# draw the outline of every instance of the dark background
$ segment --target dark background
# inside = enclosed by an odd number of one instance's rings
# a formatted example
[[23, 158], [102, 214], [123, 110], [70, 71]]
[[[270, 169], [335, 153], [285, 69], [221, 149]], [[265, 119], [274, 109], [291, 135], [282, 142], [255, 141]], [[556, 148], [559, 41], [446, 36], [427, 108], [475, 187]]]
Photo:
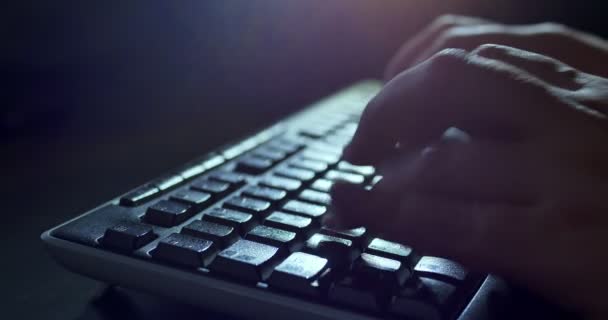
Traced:
[[1, 12], [0, 95], [0, 130], [2, 183], [0, 209], [3, 229], [0, 262], [3, 311], [18, 318], [43, 317], [75, 319], [82, 315], [97, 289], [96, 282], [69, 273], [53, 263], [44, 251], [38, 237], [41, 232], [208, 150], [271, 122], [351, 82], [364, 78], [380, 78], [385, 63], [404, 40], [438, 14], [450, 12], [477, 15], [512, 23], [525, 23], [551, 20], [565, 23], [581, 29], [606, 35], [605, 17], [599, 1], [549, 1], [425, 0], [389, 1], [361, 0], [339, 1], [324, 0], [232, 1], [170, 1], [152, 0], [146, 2], [116, 1], [20, 1], [6, 6]]

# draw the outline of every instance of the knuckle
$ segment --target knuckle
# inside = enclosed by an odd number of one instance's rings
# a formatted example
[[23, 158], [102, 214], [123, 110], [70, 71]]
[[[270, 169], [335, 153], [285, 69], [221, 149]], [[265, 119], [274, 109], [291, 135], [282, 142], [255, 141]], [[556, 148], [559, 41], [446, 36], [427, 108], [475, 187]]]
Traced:
[[494, 44], [483, 44], [474, 49], [471, 53], [474, 55], [491, 58], [503, 56], [511, 52], [513, 48], [502, 45]]
[[467, 55], [464, 50], [451, 48], [447, 48], [440, 51], [433, 56], [430, 60], [431, 68], [434, 69], [452, 69], [461, 66], [466, 65], [467, 61], [466, 56]]

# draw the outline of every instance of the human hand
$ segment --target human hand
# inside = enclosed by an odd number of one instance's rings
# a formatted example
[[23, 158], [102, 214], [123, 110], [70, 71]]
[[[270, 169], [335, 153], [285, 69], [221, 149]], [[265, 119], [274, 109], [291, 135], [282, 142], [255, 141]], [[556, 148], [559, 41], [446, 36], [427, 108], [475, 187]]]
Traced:
[[608, 76], [608, 65], [604, 62], [608, 61], [608, 43], [602, 39], [555, 23], [543, 23], [531, 25], [507, 25], [475, 17], [452, 15], [445, 15], [438, 18], [402, 46], [387, 66], [384, 77], [389, 80], [404, 70], [426, 60], [443, 49], [450, 48], [456, 48], [471, 51], [484, 44], [496, 44], [514, 47], [524, 50], [550, 56], [580, 70], [606, 77]]
[[375, 165], [384, 177], [370, 193], [347, 185], [338, 185], [333, 191], [337, 214], [334, 218], [346, 226], [364, 225], [390, 239], [409, 244], [426, 253], [453, 258], [475, 269], [499, 273], [544, 295], [598, 317], [608, 316], [608, 295], [604, 289], [608, 284], [608, 274], [605, 270], [608, 254], [604, 247], [608, 240], [608, 204], [604, 199], [608, 178], [608, 126], [606, 115], [608, 104], [608, 80], [576, 69], [557, 59], [506, 46], [482, 45], [470, 51], [451, 49], [442, 50], [424, 62], [394, 77], [366, 108], [355, 136], [345, 151], [345, 160], [358, 164]]

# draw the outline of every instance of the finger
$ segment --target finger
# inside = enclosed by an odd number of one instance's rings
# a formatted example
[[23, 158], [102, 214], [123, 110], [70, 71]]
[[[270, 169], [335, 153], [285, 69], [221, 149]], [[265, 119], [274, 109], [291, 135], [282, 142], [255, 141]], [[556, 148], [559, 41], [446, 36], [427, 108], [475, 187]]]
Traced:
[[385, 80], [387, 81], [393, 78], [412, 64], [413, 60], [432, 44], [436, 37], [446, 30], [456, 26], [488, 24], [492, 22], [476, 17], [472, 17], [453, 15], [445, 15], [438, 18], [402, 46], [390, 61], [385, 71]]
[[458, 26], [447, 29], [436, 37], [434, 41], [415, 58], [410, 66], [424, 61], [436, 53], [446, 48], [456, 48], [470, 51], [484, 44], [498, 44], [517, 48], [552, 57], [585, 72], [604, 76], [608, 75], [608, 67], [597, 62], [608, 60], [608, 46], [605, 41], [584, 33], [554, 23], [544, 23], [535, 25], [513, 26], [501, 25], [497, 24], [485, 25]]
[[579, 73], [578, 78], [579, 83], [584, 83], [584, 86], [578, 90], [566, 93], [569, 97], [578, 101], [582, 104], [606, 116], [608, 108], [608, 79], [598, 76], [585, 73]]
[[581, 73], [577, 70], [556, 59], [543, 55], [503, 45], [485, 44], [475, 49], [471, 54], [485, 58], [500, 61], [521, 69], [554, 86], [573, 91], [581, 89], [586, 83], [581, 77]]
[[[441, 195], [446, 197], [487, 202], [500, 202], [524, 204], [535, 203], [540, 197], [538, 181], [534, 178], [539, 170], [534, 168], [534, 157], [524, 144], [512, 143], [501, 143], [494, 141], [475, 140], [467, 143], [451, 142], [442, 142], [430, 148], [424, 153], [416, 171], [410, 174], [409, 180], [394, 181], [401, 184], [400, 189], [404, 192], [414, 191]], [[393, 177], [387, 176], [385, 184], [389, 183]], [[531, 152], [539, 152], [538, 149]]]
[[582, 72], [558, 60], [551, 57], [515, 48], [500, 45], [486, 44], [475, 49], [471, 54], [487, 59], [503, 62], [518, 68], [555, 87], [566, 90], [563, 95], [572, 99], [591, 109], [604, 114], [608, 103], [608, 79]]
[[520, 140], [539, 132], [537, 123], [542, 122], [548, 125], [560, 117], [547, 119], [546, 112], [549, 107], [555, 115], [563, 112], [554, 106], [560, 101], [549, 94], [545, 84], [532, 76], [505, 64], [495, 63], [470, 55], [460, 50], [444, 50], [424, 63], [401, 74], [389, 82], [379, 94], [369, 103], [362, 116], [357, 130], [351, 142], [345, 150], [344, 156], [350, 163], [378, 165], [396, 154], [395, 146], [400, 146], [400, 152], [406, 152], [421, 148], [435, 140], [449, 127], [461, 128], [473, 135], [494, 139]]
[[540, 199], [543, 188], [537, 183], [540, 179], [535, 178], [538, 174], [538, 166], [532, 165], [527, 156], [521, 156], [530, 154], [521, 145], [503, 144], [486, 141], [465, 141], [449, 138], [424, 149], [416, 155], [405, 155], [378, 169], [383, 178], [370, 192], [357, 187], [344, 185], [332, 190], [333, 202], [336, 207], [336, 215], [342, 224], [353, 227], [363, 225], [379, 229], [384, 228], [380, 223], [390, 218], [397, 209], [398, 200], [403, 194], [418, 193], [430, 194], [452, 199], [462, 199], [486, 203], [497, 202], [524, 205], [534, 204]]
[[531, 239], [534, 212], [531, 207], [520, 206], [500, 203], [481, 203], [434, 197], [429, 195], [415, 194], [409, 194], [401, 199], [398, 213], [388, 222], [384, 237], [411, 245], [428, 254], [449, 257], [475, 268], [510, 273], [524, 263], [521, 259], [525, 254], [527, 242]]

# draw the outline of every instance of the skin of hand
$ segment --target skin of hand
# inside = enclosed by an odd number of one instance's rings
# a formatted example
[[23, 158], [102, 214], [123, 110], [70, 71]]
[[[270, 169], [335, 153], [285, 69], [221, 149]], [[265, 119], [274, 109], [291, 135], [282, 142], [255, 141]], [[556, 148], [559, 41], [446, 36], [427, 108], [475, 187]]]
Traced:
[[[435, 24], [403, 47], [423, 53], [418, 55], [403, 48], [389, 66], [387, 76], [391, 79], [366, 108], [354, 137], [344, 153], [345, 160], [356, 164], [376, 166], [383, 179], [369, 192], [349, 184], [337, 184], [332, 191], [336, 214], [328, 218], [335, 226], [350, 227], [364, 225], [386, 238], [408, 244], [427, 254], [449, 257], [477, 270], [494, 272], [558, 302], [594, 317], [608, 317], [608, 251], [605, 247], [608, 242], [608, 147], [608, 79], [588, 72], [601, 62], [589, 60], [595, 57], [607, 57], [606, 44], [590, 36], [571, 31], [558, 35], [564, 26], [550, 32], [552, 41], [564, 38], [569, 46], [576, 42], [581, 53], [551, 51], [568, 45], [549, 42], [544, 47], [536, 41], [546, 35], [547, 24], [530, 26], [531, 30], [542, 30], [539, 34], [527, 31], [514, 37], [510, 27], [503, 26], [505, 43], [500, 32], [493, 31], [490, 38], [478, 28], [479, 40], [472, 34], [464, 49], [443, 48], [435, 39], [444, 39]], [[467, 23], [476, 24], [480, 19], [467, 18]], [[483, 44], [490, 39], [499, 44]], [[529, 45], [521, 39], [529, 37]], [[521, 45], [522, 49], [506, 45]]]

